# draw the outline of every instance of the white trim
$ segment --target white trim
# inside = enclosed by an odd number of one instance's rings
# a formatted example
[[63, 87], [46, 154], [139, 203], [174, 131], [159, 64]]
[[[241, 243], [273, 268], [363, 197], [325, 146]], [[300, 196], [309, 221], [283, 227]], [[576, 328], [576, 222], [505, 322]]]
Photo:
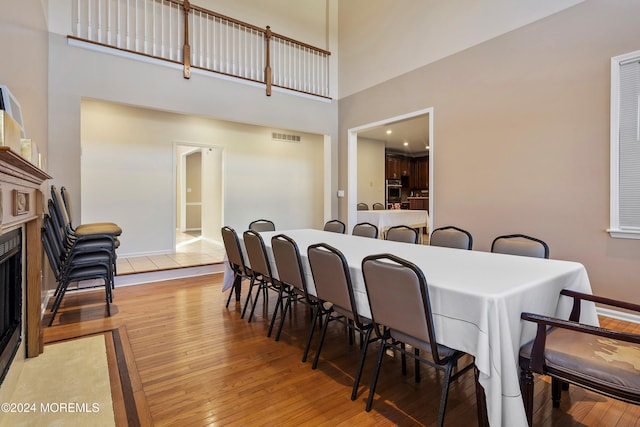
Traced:
[[347, 230], [350, 230], [357, 222], [357, 133], [363, 131], [423, 115], [428, 115], [429, 119], [429, 193], [430, 197], [429, 204], [429, 219], [428, 230], [433, 230], [434, 217], [433, 206], [435, 197], [434, 194], [434, 131], [434, 107], [430, 107], [424, 109], [389, 118], [348, 129], [347, 168]]
[[596, 310], [599, 315], [606, 317], [624, 321], [633, 323], [640, 324], [640, 315], [623, 312], [616, 310], [598, 307], [597, 306]]
[[640, 239], [640, 230], [634, 230], [612, 229], [607, 229], [607, 231], [610, 235], [611, 237], [616, 238], [636, 239]]
[[610, 58], [611, 60], [610, 115], [610, 227], [606, 230], [612, 238], [640, 239], [640, 230], [624, 230], [620, 229], [619, 206], [619, 134], [619, 125], [620, 83], [620, 66], [628, 62], [640, 60], [640, 50]]

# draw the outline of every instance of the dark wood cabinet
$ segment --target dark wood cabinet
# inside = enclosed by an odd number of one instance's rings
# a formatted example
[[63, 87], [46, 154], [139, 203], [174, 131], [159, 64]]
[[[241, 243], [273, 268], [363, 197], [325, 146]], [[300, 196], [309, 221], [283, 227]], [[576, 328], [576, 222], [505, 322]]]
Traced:
[[429, 198], [422, 197], [416, 198], [411, 198], [411, 197], [407, 200], [409, 200], [409, 209], [414, 210], [429, 210]]
[[429, 185], [429, 157], [427, 156], [413, 159], [413, 171], [411, 175], [411, 180], [410, 187], [416, 189], [428, 189]]
[[386, 166], [385, 175], [386, 179], [399, 179], [404, 176], [410, 176], [412, 169], [412, 164], [411, 159], [403, 156], [391, 155], [386, 155]]

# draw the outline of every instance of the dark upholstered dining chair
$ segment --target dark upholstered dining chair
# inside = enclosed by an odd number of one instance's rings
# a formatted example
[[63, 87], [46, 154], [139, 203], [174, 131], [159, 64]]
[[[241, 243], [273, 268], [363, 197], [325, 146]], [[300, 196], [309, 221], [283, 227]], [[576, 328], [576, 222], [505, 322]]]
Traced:
[[418, 232], [416, 229], [409, 227], [405, 225], [397, 225], [399, 226], [394, 226], [388, 229], [385, 236], [386, 240], [401, 242], [412, 243], [418, 243]]
[[369, 210], [368, 204], [364, 203], [358, 203], [357, 206], [357, 210]]
[[[416, 359], [444, 373], [438, 416], [437, 425], [442, 427], [446, 408], [449, 384], [474, 366], [472, 362], [453, 373], [458, 361], [465, 353], [438, 344], [434, 329], [428, 287], [423, 272], [413, 264], [392, 254], [381, 254], [364, 257], [362, 264], [362, 269], [370, 308], [376, 331], [383, 330], [377, 361], [367, 400], [366, 411], [371, 411], [377, 382], [382, 362], [387, 349], [391, 348]], [[405, 350], [405, 343], [417, 349], [431, 353], [432, 359], [425, 359], [417, 354]]]
[[453, 226], [447, 226], [445, 227], [441, 227], [433, 230], [430, 237], [429, 245], [454, 248], [459, 249], [471, 250], [473, 245], [473, 238], [469, 232], [460, 228]]
[[[258, 232], [252, 230], [248, 230], [243, 233], [243, 238], [248, 259], [251, 267], [252, 279], [251, 283], [241, 318], [243, 318], [250, 300], [253, 288], [257, 283], [258, 287], [247, 322], [251, 323], [258, 298], [262, 292], [263, 300], [267, 302], [267, 293], [270, 289], [275, 292], [280, 296], [281, 292], [279, 284], [274, 280], [263, 239]], [[267, 336], [271, 335], [277, 313], [281, 303], [281, 299], [279, 298], [274, 309]]]
[[377, 202], [372, 205], [373, 210], [385, 210], [385, 205], [379, 202]]
[[344, 234], [346, 230], [346, 227], [344, 223], [338, 220], [330, 220], [325, 223], [323, 230], [326, 231]]
[[561, 291], [561, 295], [573, 298], [573, 308], [568, 321], [530, 313], [522, 313], [522, 319], [537, 323], [537, 334], [534, 340], [521, 347], [519, 362], [521, 370], [521, 389], [528, 422], [532, 426], [534, 387], [532, 372], [552, 377], [552, 398], [554, 408], [559, 407], [562, 386], [569, 383], [615, 399], [634, 404], [640, 404], [640, 334], [632, 334], [619, 330], [605, 329], [580, 323], [580, 309], [583, 300], [633, 311], [640, 312], [640, 305], [610, 299], [565, 289]]
[[256, 232], [275, 231], [275, 226], [273, 222], [269, 220], [263, 219], [253, 220], [249, 225], [249, 230], [256, 231]]
[[522, 234], [512, 234], [500, 236], [494, 239], [491, 246], [491, 252], [498, 253], [525, 256], [549, 259], [549, 246], [543, 241], [533, 237]]
[[[283, 234], [275, 235], [271, 240], [271, 247], [278, 274], [278, 279], [281, 285], [280, 289], [281, 293], [280, 297], [284, 302], [279, 326], [275, 336], [275, 341], [279, 341], [284, 322], [289, 311], [292, 302], [301, 301], [305, 303], [313, 309], [317, 304], [317, 299], [309, 295], [307, 287], [306, 276], [304, 272], [298, 246], [294, 240]], [[308, 351], [308, 345], [302, 361], [305, 362]], [[309, 335], [313, 336], [313, 329]]]
[[338, 249], [323, 243], [308, 246], [308, 257], [316, 290], [316, 294], [319, 302], [316, 306], [310, 332], [312, 333], [318, 318], [324, 316], [321, 334], [317, 350], [313, 362], [312, 369], [316, 369], [328, 327], [330, 322], [339, 321], [345, 324], [349, 329], [360, 332], [361, 355], [353, 385], [351, 399], [356, 399], [367, 350], [369, 344], [378, 338], [371, 339], [372, 325], [370, 320], [359, 315], [347, 262], [344, 256]]
[[233, 285], [231, 289], [225, 306], [228, 307], [232, 296], [235, 291], [236, 301], [240, 301], [241, 289], [241, 284], [243, 279], [247, 279], [251, 280], [252, 274], [245, 261], [241, 248], [239, 239], [236, 232], [233, 228], [226, 226], [221, 228], [221, 233], [229, 265], [233, 273]]
[[355, 225], [352, 231], [352, 235], [357, 236], [373, 238], [378, 238], [378, 231], [377, 227], [373, 224], [366, 222], [362, 222], [364, 223], [359, 223]]

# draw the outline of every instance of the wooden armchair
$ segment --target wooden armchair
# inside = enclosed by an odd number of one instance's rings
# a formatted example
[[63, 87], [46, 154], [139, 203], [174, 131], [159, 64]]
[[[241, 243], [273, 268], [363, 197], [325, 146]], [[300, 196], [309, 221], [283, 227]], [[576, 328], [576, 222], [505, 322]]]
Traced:
[[640, 312], [640, 305], [633, 304], [564, 289], [561, 294], [575, 299], [569, 321], [530, 313], [522, 313], [521, 319], [537, 323], [537, 334], [534, 340], [524, 345], [520, 350], [521, 388], [525, 409], [529, 424], [532, 425], [533, 411], [533, 372], [551, 376], [553, 407], [559, 407], [562, 385], [570, 383], [607, 396], [633, 404], [640, 404], [640, 335], [602, 328], [579, 323], [582, 300]]

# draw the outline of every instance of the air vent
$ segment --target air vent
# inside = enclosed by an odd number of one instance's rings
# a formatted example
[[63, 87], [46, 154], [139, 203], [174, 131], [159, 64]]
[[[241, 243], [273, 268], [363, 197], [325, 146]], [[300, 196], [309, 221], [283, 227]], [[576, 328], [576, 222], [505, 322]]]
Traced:
[[272, 139], [275, 141], [281, 141], [294, 143], [298, 143], [301, 141], [301, 137], [298, 135], [287, 134], [275, 132], [272, 132]]

